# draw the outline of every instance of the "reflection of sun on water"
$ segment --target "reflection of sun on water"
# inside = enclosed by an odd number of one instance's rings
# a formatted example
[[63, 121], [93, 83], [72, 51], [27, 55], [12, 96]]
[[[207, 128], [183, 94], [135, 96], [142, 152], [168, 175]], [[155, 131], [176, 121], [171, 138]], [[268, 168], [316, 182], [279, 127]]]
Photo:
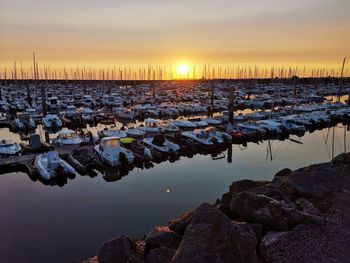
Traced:
[[189, 66], [187, 65], [179, 65], [177, 68], [177, 73], [178, 73], [180, 77], [182, 77], [186, 76], [189, 72]]

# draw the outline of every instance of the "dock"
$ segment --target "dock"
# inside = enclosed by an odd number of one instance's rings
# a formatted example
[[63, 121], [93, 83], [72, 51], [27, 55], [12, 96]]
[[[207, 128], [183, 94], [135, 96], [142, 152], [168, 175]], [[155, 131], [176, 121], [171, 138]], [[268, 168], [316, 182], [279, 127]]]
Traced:
[[[29, 154], [17, 156], [13, 156], [2, 158], [0, 158], [0, 175], [12, 172], [22, 172], [26, 173], [30, 176], [36, 174], [35, 167], [34, 169], [33, 164], [32, 164], [36, 157], [39, 153], [35, 154]], [[70, 151], [71, 151], [76, 148], [92, 150], [92, 146], [75, 146], [73, 147], [55, 147], [55, 149], [59, 154], [59, 155], [62, 159], [66, 159], [66, 158]]]

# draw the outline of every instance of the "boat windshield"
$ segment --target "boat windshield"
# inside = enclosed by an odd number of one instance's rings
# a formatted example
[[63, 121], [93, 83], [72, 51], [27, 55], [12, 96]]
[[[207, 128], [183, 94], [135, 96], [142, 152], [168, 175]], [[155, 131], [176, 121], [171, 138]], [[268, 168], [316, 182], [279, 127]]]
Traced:
[[119, 146], [119, 140], [106, 140], [108, 141], [104, 141], [102, 144], [103, 149], [104, 148], [108, 147], [109, 148], [115, 148]]
[[76, 134], [74, 133], [62, 133], [64, 134], [60, 134], [59, 137], [65, 139], [69, 139], [77, 137], [76, 136]]

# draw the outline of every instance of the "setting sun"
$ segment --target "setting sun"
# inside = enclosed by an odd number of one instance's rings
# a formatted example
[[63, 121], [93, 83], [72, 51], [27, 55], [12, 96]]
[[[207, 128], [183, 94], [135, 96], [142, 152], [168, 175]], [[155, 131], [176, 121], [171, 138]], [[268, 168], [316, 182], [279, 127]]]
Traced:
[[177, 72], [181, 77], [186, 76], [189, 72], [189, 66], [187, 65], [179, 65], [177, 68]]

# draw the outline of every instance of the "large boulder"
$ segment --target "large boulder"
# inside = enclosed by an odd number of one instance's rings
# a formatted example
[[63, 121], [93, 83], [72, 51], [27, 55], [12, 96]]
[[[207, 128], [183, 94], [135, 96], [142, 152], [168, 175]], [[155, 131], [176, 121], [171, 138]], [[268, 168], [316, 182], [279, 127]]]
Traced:
[[267, 181], [255, 181], [247, 179], [243, 179], [243, 180], [236, 181], [231, 184], [229, 188], [229, 192], [234, 194], [237, 193], [248, 190], [249, 189], [263, 186], [268, 184], [269, 183], [271, 182]]
[[295, 227], [292, 231], [280, 232], [270, 231], [263, 237], [259, 247], [261, 258], [263, 262], [285, 262], [289, 263], [296, 262], [327, 263], [334, 262], [348, 262], [350, 257], [350, 250], [348, 249], [350, 237], [350, 218], [349, 214], [350, 200], [350, 191], [345, 190], [332, 193], [326, 199], [321, 202], [326, 216], [326, 224], [301, 224]]
[[350, 164], [350, 153], [342, 153], [340, 154], [334, 158], [333, 157], [332, 163], [335, 165], [339, 165]]
[[171, 262], [171, 260], [175, 253], [175, 250], [163, 247], [159, 247], [161, 248], [156, 248], [150, 251], [151, 252], [147, 255], [146, 262], [147, 263], [167, 263]]
[[101, 247], [98, 253], [98, 262], [101, 263], [139, 263], [143, 262], [141, 256], [137, 253], [135, 244], [126, 236], [122, 235], [114, 239], [104, 242]]
[[253, 231], [249, 225], [232, 222], [230, 219], [217, 209], [207, 204], [203, 204], [196, 209], [192, 217], [192, 220], [185, 233], [181, 243], [173, 258], [172, 263], [205, 263], [209, 262], [213, 263], [240, 262], [256, 262], [256, 237]]
[[304, 198], [300, 198], [295, 201], [295, 202], [299, 210], [300, 210], [306, 213], [310, 214], [319, 215], [321, 214], [320, 210], [316, 208], [313, 204], [313, 203], [308, 200]]
[[276, 182], [276, 180], [272, 182], [272, 184], [279, 187], [282, 191], [287, 193], [296, 198], [304, 197], [304, 198], [316, 200], [322, 200], [331, 193], [338, 190], [345, 188], [350, 190], [350, 179], [349, 172], [341, 167], [327, 163], [325, 164], [318, 164], [303, 168], [297, 170], [293, 172], [281, 183], [280, 181]]
[[185, 233], [186, 229], [190, 223], [191, 221], [193, 212], [191, 211], [183, 213], [180, 217], [179, 217], [170, 221], [168, 225], [170, 230], [174, 231], [175, 233], [179, 235], [183, 235]]
[[236, 181], [231, 184], [229, 188], [229, 192], [223, 194], [218, 205], [217, 206], [223, 213], [229, 216], [230, 216], [230, 209], [229, 205], [234, 194], [240, 193], [240, 192], [255, 188], [264, 186], [268, 184], [270, 182], [266, 181], [255, 181], [247, 179], [243, 179], [243, 180]]
[[288, 230], [301, 223], [320, 223], [322, 222], [321, 218], [304, 213], [301, 212], [291, 207], [283, 201], [279, 201], [264, 195], [258, 195], [247, 192], [242, 192], [235, 195], [231, 201], [230, 206], [232, 214], [237, 218], [243, 221], [254, 223], [259, 223], [271, 229], [280, 230]]
[[294, 203], [290, 200], [289, 196], [277, 188], [271, 185], [267, 185], [265, 186], [249, 189], [246, 192], [252, 193], [258, 195], [264, 195], [274, 199], [278, 201], [283, 202], [289, 207], [291, 208], [295, 208], [295, 207]]
[[147, 235], [145, 239], [145, 243], [146, 253], [152, 249], [160, 247], [164, 247], [172, 249], [177, 249], [181, 241], [181, 236], [177, 235], [166, 226], [157, 226]]

